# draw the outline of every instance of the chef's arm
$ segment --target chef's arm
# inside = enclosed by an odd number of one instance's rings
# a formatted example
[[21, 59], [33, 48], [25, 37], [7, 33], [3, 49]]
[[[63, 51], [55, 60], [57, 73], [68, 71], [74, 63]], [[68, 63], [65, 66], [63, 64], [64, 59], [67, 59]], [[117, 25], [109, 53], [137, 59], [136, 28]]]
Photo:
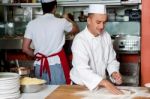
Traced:
[[32, 57], [34, 57], [34, 54], [33, 49], [30, 48], [31, 42], [33, 40], [26, 38], [23, 39], [22, 51], [28, 55]]
[[64, 14], [63, 17], [68, 20], [68, 21], [72, 23], [73, 26], [71, 31], [68, 33], [75, 34], [79, 32], [79, 28], [75, 21], [71, 20], [68, 15], [69, 14]]
[[112, 39], [109, 40], [110, 44], [110, 49], [109, 47], [110, 51], [109, 49], [110, 53], [109, 51], [110, 55], [109, 53], [108, 63], [107, 70], [109, 75], [112, 82], [119, 85], [120, 84], [122, 83], [122, 77], [120, 73], [119, 72], [120, 63], [117, 61], [116, 57], [116, 53], [113, 48], [113, 46], [111, 40]]
[[117, 95], [122, 94], [124, 93], [120, 90], [110, 82], [108, 80], [104, 79], [100, 81], [102, 82], [99, 83], [99, 87], [103, 86], [104, 87], [110, 91], [112, 93]]

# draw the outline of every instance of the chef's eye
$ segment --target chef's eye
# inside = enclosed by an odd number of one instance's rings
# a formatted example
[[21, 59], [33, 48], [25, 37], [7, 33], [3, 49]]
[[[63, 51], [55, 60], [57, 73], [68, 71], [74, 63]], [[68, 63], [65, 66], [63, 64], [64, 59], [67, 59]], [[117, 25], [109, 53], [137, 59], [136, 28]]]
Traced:
[[100, 21], [96, 21], [97, 24], [100, 24], [102, 22]]

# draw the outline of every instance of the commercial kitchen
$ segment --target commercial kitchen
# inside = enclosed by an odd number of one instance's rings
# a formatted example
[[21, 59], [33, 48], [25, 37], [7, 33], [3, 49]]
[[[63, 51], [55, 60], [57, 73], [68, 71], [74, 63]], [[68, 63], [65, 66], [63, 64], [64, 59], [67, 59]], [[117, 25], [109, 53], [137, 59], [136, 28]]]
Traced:
[[[112, 40], [113, 46], [115, 50], [117, 59], [120, 63], [120, 68], [119, 70], [123, 78], [123, 83], [117, 87], [124, 91], [127, 94], [121, 95], [114, 95], [108, 91], [104, 87], [96, 91], [91, 91], [84, 86], [69, 84], [71, 85], [51, 85], [41, 84], [39, 88], [39, 86], [33, 86], [26, 88], [25, 86], [23, 90], [20, 84], [21, 79], [27, 77], [31, 78], [35, 78], [33, 64], [35, 59], [31, 57], [22, 52], [22, 48], [23, 38], [27, 24], [32, 20], [43, 15], [40, 0], [0, 0], [0, 56], [0, 99], [29, 99], [31, 98], [38, 99], [98, 99], [102, 98], [103, 99], [150, 99], [150, 62], [150, 36], [149, 32], [150, 18], [150, 10], [149, 12], [150, 4], [150, 0], [57, 0], [57, 10], [55, 14], [57, 17], [61, 17], [65, 13], [70, 13], [73, 17], [73, 19], [79, 27], [79, 31], [82, 31], [86, 26], [87, 21], [86, 19], [87, 7], [91, 4], [103, 4], [107, 6], [108, 19], [105, 26], [105, 30], [110, 34]], [[72, 67], [72, 57], [71, 46], [74, 39], [75, 35], [66, 35], [64, 49], [66, 53], [69, 64], [70, 70]], [[34, 49], [34, 45], [30, 47]], [[16, 93], [12, 93], [16, 91]], [[147, 88], [146, 83], [148, 86]]]

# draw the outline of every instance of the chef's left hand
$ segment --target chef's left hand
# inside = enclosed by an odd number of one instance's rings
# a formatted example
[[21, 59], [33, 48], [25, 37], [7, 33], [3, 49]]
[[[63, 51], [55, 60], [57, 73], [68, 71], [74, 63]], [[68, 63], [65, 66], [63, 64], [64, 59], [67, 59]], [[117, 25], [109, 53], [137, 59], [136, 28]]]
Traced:
[[116, 81], [114, 82], [119, 85], [122, 84], [122, 77], [120, 73], [118, 72], [113, 72], [112, 74], [112, 78]]

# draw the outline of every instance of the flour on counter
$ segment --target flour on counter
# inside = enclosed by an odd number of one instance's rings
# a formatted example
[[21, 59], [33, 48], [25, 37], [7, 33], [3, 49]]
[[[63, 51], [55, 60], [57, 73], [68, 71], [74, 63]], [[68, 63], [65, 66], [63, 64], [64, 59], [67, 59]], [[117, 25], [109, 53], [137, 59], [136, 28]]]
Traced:
[[124, 95], [114, 95], [106, 89], [104, 88], [98, 89], [100, 90], [88, 91], [82, 91], [74, 93], [74, 95], [80, 96], [84, 97], [81, 99], [133, 99], [135, 97], [139, 96], [150, 97], [150, 93], [147, 92], [147, 90], [140, 89], [139, 87], [117, 87], [124, 92]]

